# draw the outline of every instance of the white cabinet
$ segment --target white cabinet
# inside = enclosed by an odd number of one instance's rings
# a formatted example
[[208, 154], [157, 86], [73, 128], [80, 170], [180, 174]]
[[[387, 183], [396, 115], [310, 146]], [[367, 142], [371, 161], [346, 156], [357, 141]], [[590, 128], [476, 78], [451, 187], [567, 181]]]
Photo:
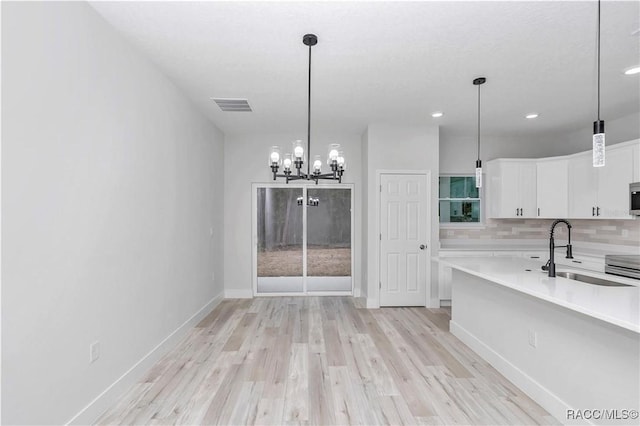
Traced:
[[634, 154], [637, 147], [628, 145], [621, 148], [607, 147], [605, 167], [596, 168], [592, 167], [592, 157], [590, 151], [573, 157], [569, 161], [569, 218], [613, 218], [617, 219], [632, 218], [629, 214], [628, 188], [634, 177]]
[[533, 218], [537, 216], [536, 197], [536, 161], [530, 160], [497, 159], [487, 162], [487, 172], [488, 218]]
[[537, 217], [542, 218], [564, 218], [568, 217], [568, 160], [563, 158], [558, 159], [552, 158], [539, 160], [536, 165]]

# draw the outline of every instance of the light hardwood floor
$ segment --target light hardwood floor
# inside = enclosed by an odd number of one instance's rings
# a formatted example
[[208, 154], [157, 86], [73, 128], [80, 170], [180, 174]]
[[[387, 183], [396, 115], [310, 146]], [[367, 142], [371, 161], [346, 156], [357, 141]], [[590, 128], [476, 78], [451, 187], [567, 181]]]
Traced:
[[225, 300], [192, 331], [179, 346], [166, 356], [112, 408], [99, 419], [98, 424], [222, 424], [227, 425], [262, 424], [311, 424], [315, 425], [352, 424], [370, 425], [381, 424], [483, 424], [488, 425], [559, 424], [555, 419], [448, 332], [449, 312], [444, 309], [407, 308], [359, 309], [351, 297], [281, 297], [244, 300]]

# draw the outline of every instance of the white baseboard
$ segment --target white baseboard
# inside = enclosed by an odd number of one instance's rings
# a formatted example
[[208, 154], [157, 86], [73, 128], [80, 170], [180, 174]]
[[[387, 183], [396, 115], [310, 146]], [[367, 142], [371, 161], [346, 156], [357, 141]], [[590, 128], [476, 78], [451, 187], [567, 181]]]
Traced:
[[[496, 352], [454, 321], [450, 320], [450, 332], [479, 355], [520, 389], [540, 405], [559, 421], [566, 420], [568, 410], [572, 408], [550, 391], [532, 378], [498, 353]], [[593, 424], [585, 421], [579, 424]]]
[[223, 299], [222, 292], [209, 301], [199, 310], [163, 340], [154, 348], [107, 388], [84, 408], [66, 423], [80, 425], [92, 424], [109, 408], [159, 360], [163, 356], [176, 346], [189, 330], [195, 326], [219, 304]]
[[224, 298], [227, 299], [244, 299], [253, 298], [253, 291], [250, 289], [225, 289], [224, 292]]

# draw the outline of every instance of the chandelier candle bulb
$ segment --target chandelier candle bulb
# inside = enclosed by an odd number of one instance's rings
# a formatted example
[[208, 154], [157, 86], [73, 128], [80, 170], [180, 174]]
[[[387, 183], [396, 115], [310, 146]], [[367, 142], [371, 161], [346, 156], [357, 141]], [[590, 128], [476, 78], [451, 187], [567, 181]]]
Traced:
[[291, 169], [292, 161], [292, 157], [290, 153], [286, 153], [284, 157], [283, 164], [283, 166], [285, 170], [289, 170]]
[[278, 146], [274, 146], [270, 148], [270, 152], [269, 161], [270, 159], [269, 165], [272, 166], [279, 166], [281, 158], [280, 157], [280, 150]]
[[298, 159], [303, 160], [304, 158], [304, 149], [303, 144], [301, 140], [297, 140], [293, 143], [294, 147], [294, 156]]
[[337, 159], [339, 155], [339, 151], [340, 145], [338, 144], [332, 144], [330, 145], [329, 146], [329, 150], [327, 158], [327, 163], [330, 167], [334, 162], [337, 162]]
[[319, 173], [321, 172], [322, 162], [319, 155], [316, 155], [314, 158], [313, 169], [314, 167], [314, 172]]

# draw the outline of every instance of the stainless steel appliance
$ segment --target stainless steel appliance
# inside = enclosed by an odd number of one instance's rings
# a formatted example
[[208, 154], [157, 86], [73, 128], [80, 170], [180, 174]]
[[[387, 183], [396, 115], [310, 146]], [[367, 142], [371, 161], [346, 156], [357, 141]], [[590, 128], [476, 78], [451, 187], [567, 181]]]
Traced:
[[605, 273], [630, 278], [640, 279], [640, 255], [605, 255]]
[[640, 181], [635, 183], [630, 183], [629, 186], [630, 211], [630, 215], [640, 216]]

